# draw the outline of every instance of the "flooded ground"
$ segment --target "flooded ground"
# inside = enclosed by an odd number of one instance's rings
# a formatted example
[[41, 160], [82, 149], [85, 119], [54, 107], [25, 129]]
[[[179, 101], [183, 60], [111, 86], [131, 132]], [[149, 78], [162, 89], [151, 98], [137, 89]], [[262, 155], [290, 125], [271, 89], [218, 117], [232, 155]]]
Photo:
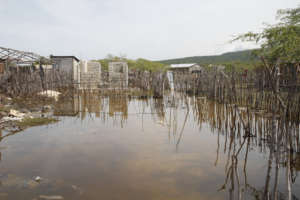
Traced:
[[[27, 199], [82, 199], [87, 200], [110, 199], [150, 200], [155, 199], [189, 200], [196, 199], [264, 199], [267, 195], [271, 199], [300, 199], [300, 182], [297, 176], [300, 169], [299, 138], [299, 130], [298, 125], [291, 125], [294, 131], [290, 144], [294, 152], [281, 152], [279, 146], [275, 152], [265, 135], [269, 128], [270, 120], [257, 113], [252, 115], [251, 131], [256, 137], [243, 137], [242, 126], [237, 116], [233, 115], [228, 105], [220, 105], [203, 98], [179, 98], [175, 100], [167, 97], [163, 100], [145, 99], [135, 99], [125, 95], [103, 97], [86, 95], [75, 97], [70, 100], [57, 103], [54, 114], [60, 117], [60, 122], [51, 125], [29, 128], [22, 132], [2, 138], [0, 145], [1, 156], [0, 167], [0, 199], [8, 200]], [[37, 176], [41, 177], [41, 181], [34, 181]], [[2, 136], [8, 134], [2, 131]]]

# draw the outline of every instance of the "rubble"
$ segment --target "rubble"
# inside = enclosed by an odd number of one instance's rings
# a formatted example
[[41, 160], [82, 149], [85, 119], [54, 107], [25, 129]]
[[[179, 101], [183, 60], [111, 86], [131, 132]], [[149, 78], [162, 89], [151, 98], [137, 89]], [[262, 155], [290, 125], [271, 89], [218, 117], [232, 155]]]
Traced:
[[11, 121], [20, 121], [24, 118], [19, 117], [15, 117], [5, 116], [7, 117], [3, 117], [0, 121], [0, 123], [3, 123]]
[[11, 109], [9, 113], [9, 117], [20, 118], [21, 118], [21, 119], [25, 117], [25, 113], [22, 113], [19, 111]]
[[19, 110], [11, 109], [7, 112], [0, 113], [0, 129], [4, 129], [9, 132], [17, 132], [23, 130], [28, 127], [47, 124], [52, 123], [58, 121], [58, 120], [53, 118], [52, 116], [52, 112], [50, 112], [52, 108], [51, 106], [45, 106], [45, 108], [41, 107], [41, 109], [36, 112], [31, 112], [26, 109], [22, 109], [27, 113], [21, 112]]
[[[2, 124], [6, 122], [15, 121], [19, 121], [23, 120], [26, 116], [26, 114], [24, 113], [20, 113], [22, 112], [12, 109], [11, 109], [8, 114], [7, 116], [2, 117], [2, 119], [0, 119], [0, 124]], [[30, 117], [29, 115], [26, 117]]]

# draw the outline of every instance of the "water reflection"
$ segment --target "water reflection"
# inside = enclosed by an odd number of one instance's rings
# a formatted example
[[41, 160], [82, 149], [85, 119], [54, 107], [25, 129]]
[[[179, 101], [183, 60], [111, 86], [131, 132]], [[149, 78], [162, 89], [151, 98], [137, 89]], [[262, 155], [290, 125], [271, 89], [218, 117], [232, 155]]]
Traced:
[[[110, 183], [112, 188], [120, 187], [120, 193], [124, 194], [123, 188], [125, 184], [129, 185], [127, 189], [138, 194], [123, 197], [140, 197], [138, 191], [142, 191], [150, 195], [159, 191], [160, 195], [166, 193], [166, 197], [172, 197], [176, 199], [173, 194], [181, 195], [182, 199], [198, 199], [204, 192], [211, 192], [210, 197], [218, 199], [298, 199], [300, 194], [298, 189], [299, 185], [298, 173], [300, 169], [299, 124], [287, 122], [277, 117], [266, 114], [262, 112], [227, 104], [221, 104], [211, 101], [204, 97], [189, 97], [183, 96], [167, 97], [160, 99], [138, 99], [122, 94], [104, 96], [87, 93], [61, 99], [55, 106], [55, 116], [67, 116], [84, 121], [88, 119], [100, 119], [105, 124], [114, 125], [115, 129], [98, 125], [98, 120], [87, 128], [83, 129], [84, 132], [100, 129], [110, 133], [104, 136], [86, 136], [73, 139], [70, 153], [71, 161], [64, 161], [65, 157], [60, 160], [67, 166], [73, 166], [73, 162], [94, 164], [82, 168], [87, 169], [83, 173], [93, 185], [98, 185], [98, 179], [94, 178], [89, 172], [101, 174], [101, 179]], [[54, 139], [56, 147], [63, 154], [69, 155], [60, 149], [68, 148], [63, 146], [70, 143], [70, 136], [61, 135]], [[11, 135], [4, 135], [0, 134], [0, 147], [3, 139]], [[210, 191], [199, 189], [197, 184], [204, 188], [206, 184]], [[98, 195], [96, 186], [91, 188], [94, 193]], [[148, 187], [155, 188], [156, 192], [147, 190]], [[164, 133], [169, 144], [164, 143]], [[212, 168], [220, 174], [212, 173]], [[145, 186], [142, 190], [137, 184]], [[82, 127], [78, 125], [73, 130], [78, 129]], [[213, 148], [216, 153], [209, 153]], [[121, 185], [111, 180], [120, 181]], [[205, 142], [197, 141], [198, 137]], [[172, 147], [174, 152], [165, 146]], [[141, 181], [149, 181], [143, 185]], [[102, 183], [102, 187], [110, 189]], [[128, 182], [135, 182], [133, 186]], [[149, 133], [143, 135], [139, 132]], [[194, 131], [194, 126], [199, 131]], [[213, 161], [209, 163], [211, 156]], [[71, 168], [65, 170], [71, 172]], [[59, 139], [60, 145], [56, 144]], [[49, 143], [53, 144], [51, 138]], [[97, 199], [95, 194], [94, 198], [89, 199]], [[80, 140], [85, 140], [82, 144]]]
[[[194, 105], [194, 116], [200, 127], [203, 122], [208, 122], [212, 130], [216, 129], [218, 134], [217, 145], [217, 156], [215, 164], [217, 166], [220, 149], [220, 135], [225, 136], [224, 153], [227, 154], [227, 161], [225, 167], [225, 171], [226, 179], [220, 190], [228, 190], [229, 194], [229, 199], [244, 199], [245, 195], [250, 195], [257, 199], [297, 199], [292, 190], [292, 184], [295, 183], [297, 176], [297, 160], [299, 160], [299, 124], [292, 124], [281, 120], [274, 117], [270, 118], [265, 117], [259, 113], [252, 112], [247, 109], [241, 108], [237, 108], [231, 105], [218, 104], [214, 102], [208, 102], [200, 98]], [[252, 151], [259, 151], [267, 156], [267, 171], [265, 177], [265, 183], [263, 188], [256, 188], [248, 182], [247, 173], [247, 163], [249, 155]], [[280, 180], [287, 187], [282, 191], [279, 190]], [[285, 180], [279, 177], [284, 168], [285, 172], [282, 176], [285, 176]]]
[[[106, 97], [85, 94], [75, 97], [72, 101], [57, 107], [60, 112], [63, 111], [62, 107], [68, 111], [61, 115], [74, 115], [80, 117], [83, 121], [88, 114], [91, 117], [107, 116], [122, 127], [127, 119], [129, 114], [141, 115], [142, 120], [144, 115], [151, 114], [153, 121], [157, 124], [168, 127], [169, 141], [174, 143], [177, 152], [180, 151], [180, 144], [183, 139], [185, 131], [185, 127], [188, 120], [193, 119], [201, 131], [203, 125], [208, 124], [212, 132], [217, 134], [215, 167], [217, 165], [221, 152], [227, 157], [225, 167], [225, 177], [224, 184], [220, 186], [219, 191], [224, 190], [228, 191], [229, 199], [244, 199], [248, 196], [252, 196], [256, 199], [296, 199], [297, 197], [293, 194], [292, 187], [296, 180], [299, 169], [300, 156], [299, 145], [299, 124], [294, 124], [270, 117], [266, 117], [263, 113], [251, 111], [246, 108], [230, 105], [220, 104], [208, 100], [204, 97], [197, 98], [193, 97], [185, 97], [157, 99], [153, 99], [141, 100], [135, 107], [133, 113], [128, 113], [128, 106], [130, 101], [136, 101], [133, 99], [129, 99], [127, 95], [114, 95]], [[267, 157], [265, 180], [264, 184], [260, 189], [253, 186], [248, 182], [247, 173], [247, 163], [249, 155], [253, 152], [259, 152]], [[178, 112], [183, 112], [184, 118], [178, 121]], [[285, 185], [285, 188], [278, 188], [280, 184]], [[222, 144], [220, 137], [224, 137], [224, 143]]]

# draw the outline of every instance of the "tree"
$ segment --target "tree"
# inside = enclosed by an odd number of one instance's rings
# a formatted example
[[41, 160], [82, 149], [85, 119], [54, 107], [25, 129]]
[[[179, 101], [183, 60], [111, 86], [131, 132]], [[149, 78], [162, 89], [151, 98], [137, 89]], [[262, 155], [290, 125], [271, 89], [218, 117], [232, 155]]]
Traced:
[[277, 14], [278, 23], [274, 25], [267, 25], [262, 32], [258, 33], [249, 32], [245, 34], [240, 35], [232, 40], [234, 41], [238, 40], [255, 42], [261, 44], [261, 48], [254, 52], [261, 58], [264, 63], [267, 62], [268, 65], [274, 66], [279, 63], [300, 63], [300, 5], [296, 8], [292, 9], [283, 9], [278, 11]]
[[274, 94], [280, 103], [286, 113], [287, 109], [287, 105], [283, 100], [279, 93], [279, 70], [281, 65], [292, 64], [295, 66], [299, 66], [300, 60], [300, 5], [296, 8], [290, 9], [282, 9], [277, 12], [277, 20], [279, 20], [279, 23], [272, 25], [267, 25], [262, 32], [258, 33], [249, 32], [245, 34], [240, 35], [232, 40], [234, 41], [238, 40], [255, 42], [261, 44], [261, 48], [255, 51], [255, 54], [260, 58], [264, 66], [267, 70], [270, 76], [272, 89]]

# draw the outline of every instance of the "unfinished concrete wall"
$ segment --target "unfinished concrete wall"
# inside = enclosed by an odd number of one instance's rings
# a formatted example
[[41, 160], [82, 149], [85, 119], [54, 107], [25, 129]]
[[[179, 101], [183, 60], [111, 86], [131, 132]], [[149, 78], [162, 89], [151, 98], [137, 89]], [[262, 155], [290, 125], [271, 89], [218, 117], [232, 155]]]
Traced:
[[126, 62], [110, 62], [109, 65], [109, 87], [112, 88], [127, 88], [128, 86], [128, 66]]
[[99, 62], [85, 61], [81, 61], [80, 66], [80, 85], [79, 89], [96, 89], [100, 87], [101, 83], [101, 65]]

